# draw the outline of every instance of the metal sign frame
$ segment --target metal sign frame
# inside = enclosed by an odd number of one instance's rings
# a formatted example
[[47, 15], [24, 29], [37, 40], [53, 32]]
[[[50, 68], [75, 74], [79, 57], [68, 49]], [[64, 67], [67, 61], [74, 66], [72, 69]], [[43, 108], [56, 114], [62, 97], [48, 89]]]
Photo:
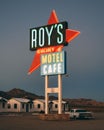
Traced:
[[52, 93], [58, 93], [58, 114], [62, 114], [62, 76], [60, 73], [58, 76], [58, 87], [52, 88], [49, 87], [49, 77], [47, 74], [45, 77], [45, 114], [49, 114], [48, 101], [49, 103], [49, 94]]

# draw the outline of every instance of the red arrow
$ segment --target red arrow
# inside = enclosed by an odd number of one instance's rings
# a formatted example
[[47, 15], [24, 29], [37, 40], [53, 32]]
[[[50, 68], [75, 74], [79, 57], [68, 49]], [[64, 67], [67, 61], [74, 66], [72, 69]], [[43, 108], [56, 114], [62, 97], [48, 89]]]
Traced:
[[[40, 65], [40, 58], [41, 54], [46, 53], [46, 52], [42, 50], [43, 48], [41, 49], [39, 49], [37, 50], [31, 65], [29, 69], [28, 74], [30, 74], [37, 69]], [[66, 29], [66, 41], [67, 43], [74, 39], [76, 37], [80, 34], [80, 32], [75, 30]], [[54, 9], [51, 13], [51, 14], [48, 21], [48, 26], [50, 24], [54, 24], [59, 22], [58, 18]], [[50, 47], [51, 52], [54, 52], [61, 51], [63, 47], [63, 45], [58, 46], [48, 47], [48, 50]], [[47, 48], [44, 48], [45, 49], [43, 50], [47, 50]], [[47, 53], [49, 53], [48, 51]]]

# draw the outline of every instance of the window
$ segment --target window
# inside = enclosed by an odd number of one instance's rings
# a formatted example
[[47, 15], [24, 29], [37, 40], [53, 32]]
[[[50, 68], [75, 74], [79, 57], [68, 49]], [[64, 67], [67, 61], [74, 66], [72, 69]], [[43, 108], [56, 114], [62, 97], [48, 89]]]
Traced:
[[74, 112], [73, 108], [70, 112]]
[[39, 104], [38, 103], [37, 108], [40, 108], [42, 106]]
[[8, 103], [8, 109], [12, 108], [11, 107], [10, 103], [9, 105]]
[[75, 111], [77, 112], [88, 112], [85, 110], [78, 109], [78, 110]]
[[58, 106], [59, 105], [55, 104], [55, 108], [58, 108]]
[[5, 108], [5, 103], [3, 101], [2, 106], [2, 108]]
[[17, 104], [14, 104], [14, 109], [17, 109]]

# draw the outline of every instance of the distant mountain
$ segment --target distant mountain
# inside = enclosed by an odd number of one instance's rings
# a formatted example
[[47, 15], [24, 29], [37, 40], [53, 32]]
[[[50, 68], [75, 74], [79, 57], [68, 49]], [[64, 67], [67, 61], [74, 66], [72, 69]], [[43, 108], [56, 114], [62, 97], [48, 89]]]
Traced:
[[28, 98], [33, 100], [34, 99], [38, 99], [36, 98], [40, 99], [38, 98], [45, 98], [43, 96], [39, 96], [35, 94], [25, 91], [21, 89], [20, 89], [15, 88], [7, 92], [0, 91], [0, 96], [8, 99], [15, 97], [16, 98]]
[[68, 101], [66, 102], [72, 106], [86, 106], [84, 107], [89, 106], [90, 107], [91, 106], [100, 107], [100, 106], [104, 107], [104, 102], [99, 102], [95, 100], [91, 99], [80, 98], [78, 99], [65, 99], [65, 101]]
[[11, 97], [6, 93], [8, 92], [0, 91], [0, 97], [5, 97], [3, 98], [9, 99]]
[[[0, 96], [5, 98], [8, 99], [15, 97], [16, 98], [27, 98], [32, 100], [37, 99], [44, 99], [44, 96], [40, 96], [26, 91], [25, 91], [21, 89], [15, 88], [7, 92], [0, 91]], [[49, 99], [54, 100], [58, 98], [54, 96], [50, 96]]]
[[[0, 97], [5, 97], [3, 98], [9, 99], [14, 97], [17, 98], [27, 98], [32, 100], [37, 99], [44, 99], [44, 96], [40, 96], [23, 90], [21, 89], [15, 88], [7, 92], [0, 91]], [[62, 99], [64, 100], [69, 104], [71, 105], [69, 106], [76, 106], [74, 107], [79, 106], [96, 106], [94, 107], [98, 106], [97, 107], [101, 106], [104, 107], [104, 102], [99, 102], [95, 100], [82, 98], [78, 99], [71, 99], [67, 98], [69, 99]], [[50, 96], [49, 99], [51, 100], [55, 100], [58, 98], [54, 96]]]

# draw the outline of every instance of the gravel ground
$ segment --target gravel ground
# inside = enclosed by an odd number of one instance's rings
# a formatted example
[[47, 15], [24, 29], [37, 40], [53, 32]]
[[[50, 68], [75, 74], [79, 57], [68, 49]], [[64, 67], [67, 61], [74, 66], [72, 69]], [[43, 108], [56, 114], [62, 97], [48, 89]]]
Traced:
[[104, 113], [95, 113], [95, 119], [91, 120], [82, 120], [66, 121], [45, 121], [38, 119], [36, 115], [29, 114], [25, 114], [13, 115], [12, 114], [8, 115], [0, 115], [0, 130], [104, 130]]

